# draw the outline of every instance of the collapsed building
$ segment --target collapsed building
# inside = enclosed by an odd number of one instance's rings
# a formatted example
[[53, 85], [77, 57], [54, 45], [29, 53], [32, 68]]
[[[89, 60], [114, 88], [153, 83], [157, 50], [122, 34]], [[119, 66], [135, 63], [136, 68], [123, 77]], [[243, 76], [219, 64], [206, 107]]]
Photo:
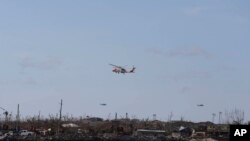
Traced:
[[[210, 122], [205, 122], [197, 123], [181, 121], [175, 121], [167, 122], [155, 120], [146, 120], [130, 119], [126, 118], [124, 119], [104, 120], [100, 118], [85, 118], [81, 119], [76, 119], [64, 120], [60, 121], [57, 119], [50, 119], [41, 120], [29, 119], [25, 121], [22, 121], [18, 124], [20, 129], [26, 129], [30, 131], [35, 132], [37, 136], [48, 136], [67, 135], [82, 136], [80, 137], [87, 136], [98, 137], [108, 139], [113, 139], [119, 137], [132, 137], [137, 138], [148, 137], [166, 139], [166, 138], [177, 139], [196, 139], [213, 138], [219, 140], [223, 138], [228, 139], [229, 134], [229, 130], [228, 125], [220, 124], [214, 124]], [[1, 125], [0, 129], [7, 132], [9, 130], [16, 130], [16, 124], [14, 121], [10, 121], [6, 123], [1, 122], [2, 127]]]

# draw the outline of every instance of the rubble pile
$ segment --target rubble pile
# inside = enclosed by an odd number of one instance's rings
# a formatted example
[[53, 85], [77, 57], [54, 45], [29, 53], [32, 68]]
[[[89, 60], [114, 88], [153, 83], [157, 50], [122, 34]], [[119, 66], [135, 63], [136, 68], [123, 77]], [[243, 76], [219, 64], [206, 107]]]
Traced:
[[229, 131], [228, 125], [220, 125], [214, 124], [210, 122], [205, 122], [197, 123], [181, 121], [175, 121], [167, 122], [155, 120], [149, 121], [150, 120], [127, 119], [105, 120], [98, 118], [88, 118], [86, 119], [57, 121], [59, 120], [40, 120], [38, 121], [34, 120], [30, 120], [24, 121], [19, 123], [19, 127], [15, 126], [15, 122], [7, 122], [9, 123], [0, 122], [0, 140], [12, 140], [49, 141], [67, 141], [71, 140], [79, 141], [77, 140], [86, 141], [228, 141]]

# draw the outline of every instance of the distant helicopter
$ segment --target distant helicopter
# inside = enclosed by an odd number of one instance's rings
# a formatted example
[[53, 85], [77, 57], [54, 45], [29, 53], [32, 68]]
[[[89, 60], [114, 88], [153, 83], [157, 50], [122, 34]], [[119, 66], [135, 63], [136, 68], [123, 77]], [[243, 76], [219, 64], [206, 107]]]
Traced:
[[119, 73], [117, 74], [122, 73], [122, 74], [129, 73], [134, 73], [134, 72], [136, 68], [133, 66], [134, 67], [130, 70], [127, 70], [123, 67], [111, 64], [109, 64], [115, 68], [112, 70], [114, 73]]
[[196, 106], [201, 107], [205, 106], [203, 105], [205, 104], [199, 104]]

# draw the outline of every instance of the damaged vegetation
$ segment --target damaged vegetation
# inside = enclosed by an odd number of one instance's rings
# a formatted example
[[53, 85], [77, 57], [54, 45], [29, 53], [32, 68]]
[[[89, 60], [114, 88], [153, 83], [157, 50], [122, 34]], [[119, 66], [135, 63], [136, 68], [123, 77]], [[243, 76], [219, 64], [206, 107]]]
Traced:
[[19, 121], [8, 118], [0, 122], [0, 140], [46, 140], [87, 140], [114, 141], [119, 140], [123, 141], [127, 140], [132, 141], [172, 141], [195, 141], [207, 139], [211, 140], [228, 140], [229, 130], [229, 126], [226, 124], [216, 124], [209, 122], [204, 122], [196, 123], [184, 121], [170, 121], [166, 122], [157, 120], [144, 120], [124, 118], [120, 119], [106, 120], [96, 117], [85, 117], [75, 118], [67, 116], [62, 116], [61, 120], [56, 116], [51, 116], [47, 119], [43, 119], [38, 116]]

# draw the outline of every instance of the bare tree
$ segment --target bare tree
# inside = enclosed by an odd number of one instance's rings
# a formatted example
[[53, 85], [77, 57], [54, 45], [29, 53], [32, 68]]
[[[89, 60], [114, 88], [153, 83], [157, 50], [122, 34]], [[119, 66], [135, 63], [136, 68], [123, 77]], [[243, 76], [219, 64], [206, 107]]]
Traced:
[[173, 112], [171, 112], [168, 116], [168, 121], [171, 122], [173, 117]]
[[245, 114], [244, 116], [244, 111], [236, 108], [235, 109], [231, 111], [227, 111], [226, 109], [225, 114], [225, 122], [228, 124], [243, 124], [244, 122], [244, 118]]

